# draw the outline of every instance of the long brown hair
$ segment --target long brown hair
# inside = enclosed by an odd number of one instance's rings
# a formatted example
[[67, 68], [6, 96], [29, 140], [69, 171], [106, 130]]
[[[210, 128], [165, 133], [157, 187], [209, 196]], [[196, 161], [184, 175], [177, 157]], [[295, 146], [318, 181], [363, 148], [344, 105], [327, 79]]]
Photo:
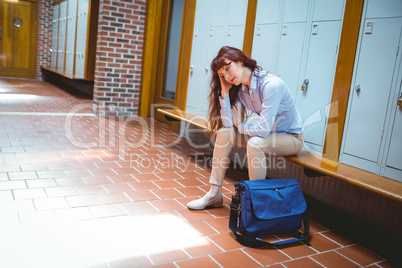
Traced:
[[[224, 59], [235, 62], [241, 62], [243, 66], [249, 68], [253, 73], [255, 69], [261, 69], [261, 67], [257, 65], [257, 62], [253, 59], [244, 54], [242, 51], [236, 48], [227, 46], [223, 46], [219, 51], [217, 56], [212, 60], [211, 65], [212, 77], [210, 83], [211, 91], [208, 98], [209, 102], [209, 121], [210, 125], [209, 127], [211, 131], [215, 131], [223, 127], [222, 120], [220, 114], [220, 105], [219, 98], [221, 95], [221, 85], [219, 76], [217, 72], [223, 67], [227, 65]], [[229, 94], [231, 107], [233, 107], [238, 99], [238, 93], [241, 85], [236, 86], [234, 85], [230, 88]]]

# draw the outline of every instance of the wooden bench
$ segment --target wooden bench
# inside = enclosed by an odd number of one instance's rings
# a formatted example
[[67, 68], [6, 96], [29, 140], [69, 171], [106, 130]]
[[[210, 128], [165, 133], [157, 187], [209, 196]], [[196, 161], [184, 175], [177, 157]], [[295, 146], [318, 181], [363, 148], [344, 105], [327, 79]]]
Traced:
[[208, 122], [206, 118], [204, 117], [195, 115], [181, 110], [168, 109], [164, 109], [158, 108], [157, 111], [163, 114], [168, 121], [182, 121], [203, 129], [208, 129]]
[[47, 67], [41, 66], [41, 69], [47, 71], [47, 72], [51, 72], [67, 78], [70, 79], [74, 79], [74, 76], [72, 75], [66, 74], [65, 72], [61, 72]]
[[[385, 177], [380, 176], [370, 172], [338, 162], [329, 160], [305, 151], [300, 151], [298, 154], [284, 157], [285, 160], [304, 167], [307, 176], [328, 176], [339, 179], [354, 185], [373, 192], [402, 203], [402, 183]], [[165, 115], [165, 118], [170, 121], [182, 121], [203, 129], [208, 129], [208, 124], [207, 119], [203, 117], [194, 115], [185, 111], [169, 109], [158, 109], [157, 111]]]

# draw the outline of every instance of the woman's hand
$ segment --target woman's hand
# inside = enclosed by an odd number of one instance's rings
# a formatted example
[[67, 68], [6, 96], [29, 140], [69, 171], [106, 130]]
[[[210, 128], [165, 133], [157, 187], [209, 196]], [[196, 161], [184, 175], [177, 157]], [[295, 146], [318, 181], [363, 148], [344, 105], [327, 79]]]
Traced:
[[242, 124], [242, 115], [239, 107], [236, 103], [232, 109], [231, 108], [232, 112], [232, 115], [233, 125], [238, 128], [238, 126], [241, 122]]
[[228, 97], [229, 95], [229, 91], [232, 86], [232, 84], [226, 81], [223, 77], [219, 76], [221, 85], [221, 97], [224, 98]]

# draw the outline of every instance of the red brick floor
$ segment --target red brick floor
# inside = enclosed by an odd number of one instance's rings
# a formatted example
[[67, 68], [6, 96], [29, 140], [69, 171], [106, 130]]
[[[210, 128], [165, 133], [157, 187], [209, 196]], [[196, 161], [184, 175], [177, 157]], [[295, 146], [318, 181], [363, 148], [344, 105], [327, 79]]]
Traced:
[[102, 118], [91, 115], [92, 98], [73, 95], [45, 82], [26, 80], [0, 79], [0, 267], [224, 267], [364, 267], [397, 267], [383, 255], [337, 231], [338, 227], [314, 217], [311, 226], [310, 248], [301, 243], [290, 247], [255, 249], [246, 248], [237, 243], [228, 229], [229, 203], [234, 190], [233, 185], [236, 181], [247, 176], [245, 171], [231, 168], [227, 174], [223, 190], [225, 198], [223, 208], [198, 211], [187, 210], [185, 206], [187, 202], [205, 194], [208, 189], [209, 167], [203, 163], [201, 156], [193, 154], [210, 153], [205, 149], [192, 148], [185, 140], [172, 132], [170, 126], [154, 120], [135, 117], [131, 118]]

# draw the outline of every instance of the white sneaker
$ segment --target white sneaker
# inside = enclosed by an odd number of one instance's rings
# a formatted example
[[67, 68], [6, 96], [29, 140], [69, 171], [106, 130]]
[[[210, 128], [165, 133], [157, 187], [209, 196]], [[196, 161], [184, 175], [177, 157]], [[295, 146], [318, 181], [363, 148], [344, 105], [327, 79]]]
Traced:
[[201, 210], [207, 207], [221, 207], [223, 203], [223, 197], [221, 193], [220, 195], [209, 201], [207, 201], [201, 198], [202, 199], [194, 200], [192, 201], [187, 204], [187, 208], [195, 210]]

